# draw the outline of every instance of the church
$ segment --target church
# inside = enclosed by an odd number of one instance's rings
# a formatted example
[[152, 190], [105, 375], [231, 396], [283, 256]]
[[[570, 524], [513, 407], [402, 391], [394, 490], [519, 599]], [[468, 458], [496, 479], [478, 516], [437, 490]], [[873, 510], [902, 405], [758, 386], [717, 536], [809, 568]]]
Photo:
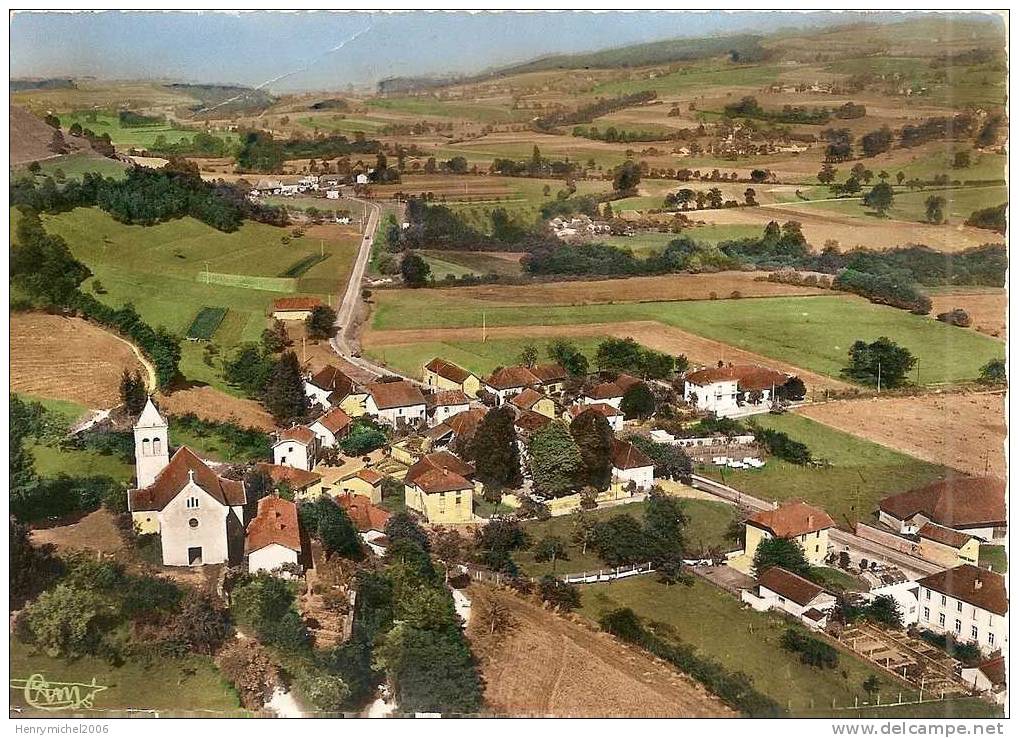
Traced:
[[155, 533], [160, 535], [163, 564], [169, 566], [193, 566], [241, 561], [244, 542], [244, 506], [248, 499], [243, 482], [222, 478], [185, 445], [169, 456], [168, 425], [149, 398], [134, 428], [137, 488], [128, 491], [129, 510], [136, 529], [140, 534]]

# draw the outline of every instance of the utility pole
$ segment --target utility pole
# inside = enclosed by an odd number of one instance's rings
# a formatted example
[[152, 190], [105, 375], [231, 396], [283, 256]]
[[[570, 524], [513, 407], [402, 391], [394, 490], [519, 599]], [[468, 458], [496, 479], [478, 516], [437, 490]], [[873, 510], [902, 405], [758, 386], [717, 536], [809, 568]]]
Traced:
[[918, 387], [920, 384], [920, 361], [921, 360], [917, 359], [917, 376], [916, 383]]
[[482, 316], [483, 320], [482, 331], [482, 342], [486, 342], [487, 338], [487, 332], [486, 315], [483, 310]]
[[320, 257], [324, 257], [324, 241], [320, 239]]
[[302, 363], [307, 362], [306, 349], [306, 336], [302, 336]]
[[877, 392], [880, 393], [881, 391], [881, 363], [879, 360], [878, 364], [877, 385]]

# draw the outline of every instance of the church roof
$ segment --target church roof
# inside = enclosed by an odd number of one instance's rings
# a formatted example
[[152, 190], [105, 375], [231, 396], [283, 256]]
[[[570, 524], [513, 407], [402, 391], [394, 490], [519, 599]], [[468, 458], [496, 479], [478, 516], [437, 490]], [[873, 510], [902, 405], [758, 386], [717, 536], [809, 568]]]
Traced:
[[168, 464], [148, 487], [129, 491], [129, 507], [131, 511], [161, 511], [191, 480], [223, 506], [235, 506], [244, 505], [247, 501], [246, 492], [242, 482], [219, 477], [208, 465], [186, 446], [182, 446], [173, 456]]
[[166, 428], [168, 425], [155, 406], [150, 395], [147, 400], [146, 404], [135, 425], [136, 428]]

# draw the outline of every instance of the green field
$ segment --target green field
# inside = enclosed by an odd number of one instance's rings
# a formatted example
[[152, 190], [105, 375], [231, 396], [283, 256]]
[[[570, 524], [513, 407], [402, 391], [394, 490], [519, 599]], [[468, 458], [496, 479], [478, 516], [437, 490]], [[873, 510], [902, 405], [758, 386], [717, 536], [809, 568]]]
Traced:
[[650, 79], [634, 79], [604, 83], [595, 87], [593, 91], [594, 95], [621, 95], [647, 90], [657, 91], [661, 95], [665, 95], [703, 88], [718, 87], [760, 87], [774, 81], [782, 69], [778, 66], [766, 66], [734, 65], [719, 67], [713, 64], [687, 66], [673, 73]]
[[[948, 225], [960, 225], [976, 210], [1007, 202], [1008, 198], [1007, 188], [1003, 186], [981, 186], [952, 189], [916, 191], [911, 192], [900, 188], [895, 195], [892, 207], [887, 212], [887, 217], [894, 220], [910, 222], [925, 222], [926, 201], [929, 197], [936, 196], [944, 197], [947, 202], [944, 211], [948, 218]], [[862, 203], [862, 198], [820, 201], [811, 203], [803, 202], [796, 207], [824, 210], [856, 217], [879, 217]], [[989, 230], [987, 242], [1003, 239]]]
[[62, 171], [67, 179], [81, 179], [86, 172], [96, 172], [104, 176], [119, 179], [124, 178], [127, 167], [122, 161], [83, 154], [71, 154], [39, 162], [43, 174], [53, 176], [58, 169]]
[[[504, 209], [511, 217], [526, 225], [531, 225], [537, 221], [541, 205], [556, 198], [558, 192], [565, 189], [562, 180], [538, 179], [518, 177], [505, 177], [505, 181], [511, 192], [496, 201], [472, 202], [446, 201], [442, 203], [462, 216], [468, 224], [487, 233], [491, 230], [490, 213], [497, 208]], [[576, 190], [575, 196], [602, 194], [612, 188], [610, 184], [596, 180], [579, 180], [575, 182]], [[522, 158], [530, 158], [530, 148], [520, 154]], [[462, 155], [466, 152], [453, 151], [450, 156]], [[550, 156], [555, 155], [542, 149], [543, 155]], [[548, 195], [544, 193], [548, 186]]]
[[[883, 701], [896, 700], [901, 690], [904, 699], [911, 697], [912, 691], [883, 672], [851, 654], [840, 652], [836, 669], [820, 669], [803, 664], [796, 655], [782, 649], [778, 640], [787, 628], [794, 627], [802, 632], [807, 630], [773, 613], [759, 613], [743, 606], [737, 598], [696, 577], [692, 586], [664, 585], [648, 575], [614, 582], [587, 586], [581, 589], [583, 614], [596, 621], [603, 612], [620, 607], [631, 607], [639, 616], [669, 625], [676, 638], [697, 648], [700, 654], [718, 659], [727, 669], [744, 672], [753, 678], [755, 687], [798, 716], [813, 710], [830, 711], [833, 699], [837, 707], [852, 706], [857, 695], [862, 705], [869, 700], [861, 684], [872, 675], [878, 676]], [[670, 632], [660, 628], [658, 634], [668, 639]]]
[[297, 123], [310, 129], [318, 129], [322, 131], [330, 131], [344, 134], [357, 132], [372, 133], [388, 125], [389, 122], [382, 120], [374, 120], [362, 118], [349, 118], [339, 114], [300, 118]]
[[[12, 637], [10, 641], [10, 674], [12, 679], [26, 679], [34, 674], [40, 674], [49, 682], [95, 683], [108, 688], [96, 694], [92, 709], [82, 709], [73, 713], [102, 718], [105, 711], [134, 710], [158, 710], [164, 716], [176, 715], [199, 717], [244, 716], [235, 690], [223, 678], [209, 657], [194, 655], [181, 659], [156, 657], [147, 663], [128, 659], [121, 667], [112, 666], [108, 660], [86, 655], [71, 662], [47, 656]], [[12, 688], [10, 693], [12, 705], [27, 708], [23, 692]], [[55, 717], [62, 713], [48, 712], [44, 716]]]
[[532, 117], [533, 113], [526, 110], [513, 110], [509, 106], [459, 101], [446, 101], [427, 96], [417, 97], [392, 97], [367, 99], [366, 104], [370, 107], [422, 116], [464, 119], [484, 123], [508, 123], [524, 121]]
[[186, 333], [187, 339], [200, 340], [207, 340], [211, 339], [227, 314], [229, 309], [222, 307], [211, 307], [205, 306], [198, 312]]
[[756, 416], [754, 420], [760, 425], [787, 433], [790, 437], [807, 445], [815, 459], [826, 461], [830, 466], [797, 466], [770, 456], [764, 469], [750, 470], [720, 469], [710, 465], [702, 467], [698, 472], [765, 500], [778, 501], [800, 498], [824, 508], [840, 526], [851, 527], [855, 521], [871, 519], [879, 500], [892, 494], [923, 486], [944, 475], [947, 470], [942, 467], [922, 461], [871, 442], [846, 434], [804, 417], [793, 414]]
[[[151, 147], [157, 137], [163, 136], [168, 143], [175, 143], [182, 138], [191, 138], [202, 129], [189, 130], [178, 127], [170, 123], [149, 126], [125, 127], [121, 125], [118, 116], [101, 113], [95, 115], [95, 120], [90, 120], [92, 114], [79, 111], [71, 113], [61, 113], [59, 117], [63, 128], [68, 128], [75, 122], [99, 135], [107, 132], [116, 146], [146, 148]], [[237, 140], [237, 134], [225, 131], [218, 131], [214, 133], [217, 137], [233, 141]]]
[[472, 300], [449, 290], [390, 291], [379, 291], [373, 322], [374, 329], [481, 327], [483, 311], [488, 326], [517, 325], [565, 325], [637, 320], [654, 320], [804, 368], [836, 377], [847, 362], [848, 350], [855, 340], [874, 340], [884, 335], [911, 350], [919, 359], [920, 384], [973, 380], [986, 362], [1003, 354], [1000, 342], [971, 331], [963, 331], [932, 319], [845, 295], [731, 300], [629, 303], [576, 306], [509, 305], [488, 300]]
[[[198, 312], [207, 305], [229, 306], [229, 311], [216, 333], [216, 344], [227, 351], [242, 341], [257, 340], [266, 324], [266, 316], [282, 280], [276, 275], [296, 260], [319, 253], [321, 247], [332, 257], [311, 267], [299, 280], [287, 280], [299, 293], [310, 294], [326, 299], [330, 293], [338, 294], [351, 266], [357, 245], [356, 239], [323, 242], [308, 237], [294, 238], [284, 246], [280, 239], [291, 231], [248, 221], [235, 233], [222, 233], [188, 217], [149, 227], [120, 224], [99, 209], [77, 209], [71, 212], [43, 216], [48, 231], [64, 238], [74, 254], [92, 270], [95, 276], [82, 286], [88, 291], [97, 280], [107, 292], [96, 297], [112, 306], [132, 302], [144, 319], [154, 326], [164, 326], [183, 336]], [[216, 370], [203, 364], [201, 346], [184, 344], [181, 369], [187, 378], [226, 388]], [[206, 282], [206, 268], [210, 269], [210, 283]]]
[[[736, 508], [725, 503], [696, 499], [684, 499], [681, 504], [689, 520], [685, 530], [687, 550], [694, 553], [716, 547], [724, 549], [727, 545], [724, 534], [729, 524], [737, 515]], [[524, 528], [534, 543], [547, 536], [558, 536], [567, 544], [569, 560], [560, 560], [556, 566], [557, 573], [578, 573], [606, 568], [605, 564], [589, 549], [586, 553], [571, 540], [572, 517], [568, 515], [555, 517], [545, 521], [532, 520], [524, 523]], [[587, 513], [591, 519], [602, 521], [624, 513], [642, 521], [647, 502], [635, 502], [619, 506], [598, 508]], [[514, 559], [526, 574], [537, 577], [553, 572], [551, 562], [536, 562], [530, 550], [516, 552]]]
[[[917, 178], [927, 181], [940, 174], [947, 174], [951, 180], [986, 180], [1005, 179], [1007, 163], [1005, 155], [988, 152], [982, 152], [962, 145], [940, 144], [931, 149], [929, 154], [892, 171], [892, 175], [901, 170], [908, 179]], [[951, 167], [956, 151], [966, 151], [970, 153], [971, 162], [969, 167], [957, 169]]]
[[428, 250], [423, 250], [419, 252], [432, 267], [432, 275], [434, 279], [440, 279], [448, 272], [458, 275], [478, 275], [497, 274], [507, 276], [519, 276], [522, 272], [520, 264], [510, 260], [490, 255], [483, 252]]

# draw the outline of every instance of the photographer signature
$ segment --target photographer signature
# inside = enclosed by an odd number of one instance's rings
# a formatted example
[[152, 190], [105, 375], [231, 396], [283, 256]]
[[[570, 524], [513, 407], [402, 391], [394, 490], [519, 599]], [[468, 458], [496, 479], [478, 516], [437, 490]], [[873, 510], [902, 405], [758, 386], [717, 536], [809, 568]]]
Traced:
[[70, 710], [82, 708], [91, 709], [97, 694], [109, 688], [95, 683], [95, 676], [90, 683], [58, 682], [48, 682], [43, 674], [33, 674], [27, 679], [11, 679], [10, 689], [23, 691], [25, 702], [31, 707], [48, 711]]

